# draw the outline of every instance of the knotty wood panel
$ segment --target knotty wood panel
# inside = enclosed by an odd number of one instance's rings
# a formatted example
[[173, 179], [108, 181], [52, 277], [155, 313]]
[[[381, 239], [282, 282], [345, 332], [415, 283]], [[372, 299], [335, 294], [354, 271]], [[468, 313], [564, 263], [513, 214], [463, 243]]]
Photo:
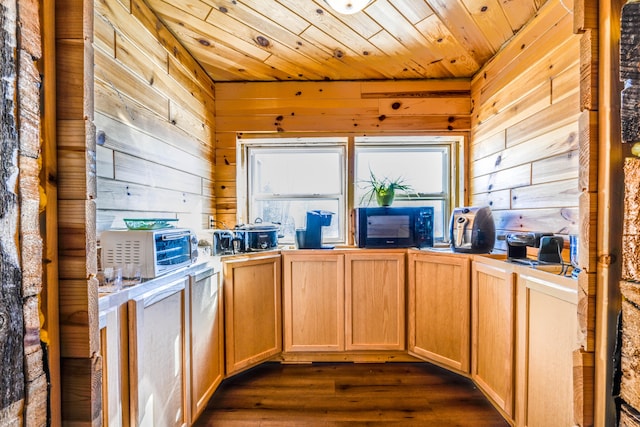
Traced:
[[[492, 207], [499, 235], [512, 231], [547, 231], [563, 234], [577, 234], [580, 228], [578, 217], [579, 203], [579, 145], [581, 129], [580, 118], [580, 35], [573, 35], [573, 18], [561, 1], [549, 1], [527, 27], [477, 74], [471, 82], [473, 106], [469, 174], [470, 204], [487, 204]], [[498, 241], [497, 248], [503, 249], [504, 244]]]
[[[96, 113], [96, 125], [98, 129], [99, 137], [103, 147], [122, 152], [162, 165], [180, 169], [187, 169], [187, 173], [193, 174], [207, 179], [213, 175], [213, 165], [199, 161], [206, 154], [207, 150], [202, 150], [202, 145], [195, 145], [194, 141], [184, 137], [182, 132], [170, 132], [165, 134], [161, 126], [156, 127], [157, 132], [152, 136], [146, 131], [133, 128], [119, 120], [106, 116], [101, 113]], [[102, 171], [97, 172], [102, 176]], [[135, 141], [134, 145], [130, 141]]]
[[[397, 1], [379, 0], [370, 4], [362, 11], [353, 15], [340, 15], [320, 0], [302, 2], [294, 0], [226, 2], [223, 7], [209, 2], [150, 0], [148, 4], [215, 81], [367, 80], [382, 79], [391, 80], [470, 77], [537, 13], [544, 2], [534, 0], [492, 1], [460, 0], [409, 0]], [[153, 17], [145, 16], [150, 31], [155, 33]], [[136, 1], [130, 6], [136, 14]], [[571, 6], [571, 0], [565, 0], [563, 4]], [[166, 35], [158, 32], [159, 40]]]
[[[554, 97], [551, 105], [544, 109], [528, 117], [520, 122], [512, 125], [505, 129], [506, 137], [509, 143], [513, 145], [548, 132], [553, 129], [575, 122], [580, 113], [573, 107], [579, 103], [578, 93], [574, 93], [570, 96], [559, 101]], [[473, 141], [474, 145], [484, 145], [484, 139]], [[478, 146], [478, 149], [474, 148], [474, 152], [483, 148]]]
[[[167, 62], [156, 65], [149, 61], [148, 56], [135, 45], [130, 39], [117, 35], [115, 45], [116, 51], [113, 56], [127, 68], [133, 71], [159, 92], [166, 95], [171, 100], [182, 100], [181, 106], [188, 109], [200, 119], [211, 124], [214, 101], [209, 88], [204, 89], [191, 79], [181, 66], [173, 64], [169, 70], [169, 64], [175, 61], [170, 57]], [[187, 102], [193, 98], [199, 102]]]
[[[208, 216], [215, 211], [215, 192], [203, 182], [214, 178], [214, 102], [213, 83], [193, 59], [148, 9], [144, 2], [132, 2], [130, 8], [115, 0], [101, 0], [96, 5], [95, 20], [100, 22], [99, 42], [95, 51], [95, 104], [98, 139], [101, 149], [97, 151], [98, 196], [96, 201], [99, 231], [106, 227], [122, 227], [120, 212], [126, 212], [129, 217], [167, 216], [179, 219], [181, 226], [199, 229], [208, 226]], [[108, 36], [112, 27], [113, 37]]]
[[[98, 182], [99, 186], [98, 198], [96, 204], [99, 211], [103, 209], [114, 210], [131, 210], [132, 206], [146, 212], [162, 211], [180, 213], [191, 212], [200, 208], [200, 204], [203, 199], [199, 194], [165, 189], [158, 187], [151, 187], [120, 181], [109, 181], [101, 178]], [[200, 186], [194, 186], [194, 192], [201, 192]]]
[[149, 162], [142, 159], [119, 152], [114, 152], [115, 174], [115, 179], [150, 186], [199, 194], [203, 179], [192, 174], [171, 168], [167, 166]]
[[236, 185], [236, 136], [245, 133], [295, 133], [316, 132], [372, 134], [377, 133], [399, 134], [409, 132], [440, 133], [465, 132], [470, 129], [471, 102], [469, 97], [470, 81], [465, 79], [448, 80], [418, 81], [343, 82], [216, 83], [216, 182], [224, 182], [224, 189], [218, 187], [216, 209], [220, 220], [223, 216], [226, 223], [235, 223], [237, 196], [230, 191]]
[[[525, 144], [518, 144], [516, 145], [507, 143], [508, 147], [501, 151], [493, 155], [481, 158], [474, 162], [474, 175], [482, 175], [525, 164], [532, 163], [531, 158], [536, 158], [543, 159], [553, 157], [577, 149], [578, 143], [578, 123], [574, 122], [567, 125], [531, 139]], [[532, 156], [533, 147], [535, 147], [535, 157]], [[577, 164], [574, 172], [577, 177]]]
[[[566, 1], [561, 2], [552, 0], [545, 3], [536, 16], [523, 31], [519, 32], [512, 40], [476, 74], [472, 80], [472, 91], [481, 91], [483, 98], [478, 100], [478, 104], [483, 104], [498, 91], [529, 68], [541, 60], [540, 55], [556, 49], [561, 45], [560, 40], [567, 40], [567, 37], [559, 38], [555, 35], [562, 27], [565, 35], [572, 34], [571, 28], [567, 28], [567, 19], [570, 15]], [[562, 22], [561, 26], [557, 25]]]

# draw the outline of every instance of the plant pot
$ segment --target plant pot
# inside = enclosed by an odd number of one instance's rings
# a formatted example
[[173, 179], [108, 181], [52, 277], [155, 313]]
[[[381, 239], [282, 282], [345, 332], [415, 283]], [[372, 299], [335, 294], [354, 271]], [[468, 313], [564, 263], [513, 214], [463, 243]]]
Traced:
[[395, 195], [395, 193], [393, 189], [389, 189], [388, 191], [380, 191], [376, 193], [376, 199], [379, 206], [390, 206], [393, 202]]

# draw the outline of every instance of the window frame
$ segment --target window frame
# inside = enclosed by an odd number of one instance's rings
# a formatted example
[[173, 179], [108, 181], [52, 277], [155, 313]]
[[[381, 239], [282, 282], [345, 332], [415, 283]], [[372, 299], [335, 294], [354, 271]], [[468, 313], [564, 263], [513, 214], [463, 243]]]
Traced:
[[[325, 238], [327, 243], [344, 244], [347, 240], [347, 212], [348, 182], [347, 175], [348, 171], [347, 162], [348, 155], [347, 140], [337, 141], [318, 140], [314, 138], [314, 140], [301, 143], [297, 138], [295, 142], [288, 143], [281, 139], [276, 142], [260, 141], [260, 143], [246, 145], [247, 171], [246, 170], [247, 182], [246, 188], [247, 196], [247, 212], [249, 218], [255, 218], [259, 216], [256, 212], [251, 202], [252, 199], [263, 201], [276, 201], [297, 200], [301, 201], [318, 200], [337, 200], [340, 208], [336, 214], [338, 221], [338, 238]], [[320, 150], [327, 149], [327, 152], [338, 152], [340, 156], [340, 191], [336, 193], [310, 194], [268, 194], [254, 191], [252, 164], [254, 155], [252, 151], [274, 152], [294, 149], [299, 150], [304, 148]]]
[[449, 217], [455, 206], [463, 206], [466, 199], [464, 180], [465, 168], [465, 146], [469, 135], [462, 134], [442, 135], [444, 134], [382, 135], [365, 136], [340, 133], [323, 135], [313, 134], [296, 136], [292, 135], [275, 136], [271, 134], [238, 134], [236, 148], [236, 195], [237, 199], [236, 212], [237, 223], [247, 223], [251, 217], [249, 197], [250, 193], [249, 148], [266, 147], [298, 148], [317, 145], [339, 145], [344, 147], [344, 155], [342, 164], [344, 204], [339, 227], [342, 240], [330, 242], [339, 245], [352, 245], [354, 232], [351, 213], [358, 204], [355, 199], [357, 190], [355, 163], [355, 150], [357, 145], [374, 145], [387, 146], [412, 144], [421, 145], [449, 145], [449, 176], [446, 181], [449, 189], [449, 196], [444, 198], [443, 217], [443, 239], [437, 241], [445, 244], [449, 243], [448, 227]]
[[[460, 147], [464, 141], [460, 138], [421, 136], [376, 136], [372, 137], [355, 137], [353, 155], [354, 159], [353, 170], [353, 176], [356, 177], [358, 172], [357, 155], [358, 148], [385, 149], [390, 149], [396, 146], [403, 147], [443, 147], [446, 152], [443, 164], [443, 172], [442, 181], [445, 192], [437, 193], [418, 193], [417, 200], [442, 202], [442, 237], [434, 238], [439, 242], [449, 242], [448, 223], [454, 207], [458, 204], [460, 188], [458, 177], [461, 151]], [[402, 193], [397, 193], [395, 199], [400, 202], [415, 199], [415, 196], [408, 196]], [[359, 206], [359, 200], [356, 200], [358, 183], [354, 182], [353, 190], [354, 206]]]

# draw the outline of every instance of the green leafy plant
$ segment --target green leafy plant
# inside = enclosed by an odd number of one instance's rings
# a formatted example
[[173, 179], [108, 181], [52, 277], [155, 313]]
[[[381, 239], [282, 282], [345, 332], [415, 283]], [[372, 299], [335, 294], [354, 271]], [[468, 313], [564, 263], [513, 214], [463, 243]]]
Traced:
[[388, 206], [392, 204], [396, 191], [401, 191], [407, 193], [413, 191], [412, 187], [408, 183], [407, 185], [401, 176], [394, 179], [387, 177], [379, 178], [370, 169], [370, 178], [367, 180], [361, 181], [363, 184], [363, 188], [367, 190], [361, 199], [361, 203], [365, 202], [368, 206], [371, 202], [375, 198], [379, 206]]

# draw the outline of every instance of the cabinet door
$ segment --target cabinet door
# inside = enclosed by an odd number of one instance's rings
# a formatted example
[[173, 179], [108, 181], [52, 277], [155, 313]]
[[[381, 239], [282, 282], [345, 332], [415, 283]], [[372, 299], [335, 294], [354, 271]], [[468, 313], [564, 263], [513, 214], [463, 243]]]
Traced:
[[472, 277], [472, 376], [477, 385], [487, 394], [504, 413], [508, 417], [513, 419], [514, 409], [514, 363], [515, 341], [515, 275], [505, 267], [477, 262], [473, 262]]
[[328, 253], [323, 254], [285, 253], [283, 257], [284, 339], [284, 350], [289, 352], [338, 351], [344, 351], [344, 255]]
[[105, 312], [100, 314], [99, 320], [100, 324], [100, 350], [102, 358], [102, 370], [103, 374], [102, 387], [102, 425], [106, 427], [121, 427], [128, 424], [129, 416], [128, 388], [127, 325], [127, 305], [123, 304], [112, 308]]
[[138, 426], [184, 426], [188, 424], [189, 415], [187, 402], [185, 341], [186, 337], [185, 297], [187, 278], [185, 278], [129, 300], [130, 346], [130, 362], [131, 410], [132, 424]]
[[354, 253], [346, 255], [345, 290], [345, 344], [346, 350], [405, 350], [405, 253]]
[[192, 421], [196, 419], [204, 409], [213, 393], [224, 377], [224, 340], [222, 310], [222, 294], [220, 286], [219, 273], [215, 272], [211, 267], [191, 276], [189, 297], [190, 296], [189, 326], [191, 333], [190, 337], [191, 351], [190, 355], [191, 402]]
[[573, 408], [573, 351], [579, 348], [577, 317], [577, 284], [575, 280], [559, 277], [552, 281], [521, 274], [517, 278], [518, 290], [518, 349], [517, 356], [519, 377], [517, 399], [517, 425], [532, 427], [561, 426], [574, 425]]
[[456, 370], [466, 374], [470, 374], [470, 346], [471, 310], [470, 259], [465, 256], [449, 256], [413, 253], [408, 255], [408, 349], [410, 354]]
[[257, 258], [232, 260], [223, 262], [224, 278], [226, 363], [227, 374], [235, 373], [260, 363], [281, 352], [282, 348], [281, 325], [281, 277], [280, 254]]

